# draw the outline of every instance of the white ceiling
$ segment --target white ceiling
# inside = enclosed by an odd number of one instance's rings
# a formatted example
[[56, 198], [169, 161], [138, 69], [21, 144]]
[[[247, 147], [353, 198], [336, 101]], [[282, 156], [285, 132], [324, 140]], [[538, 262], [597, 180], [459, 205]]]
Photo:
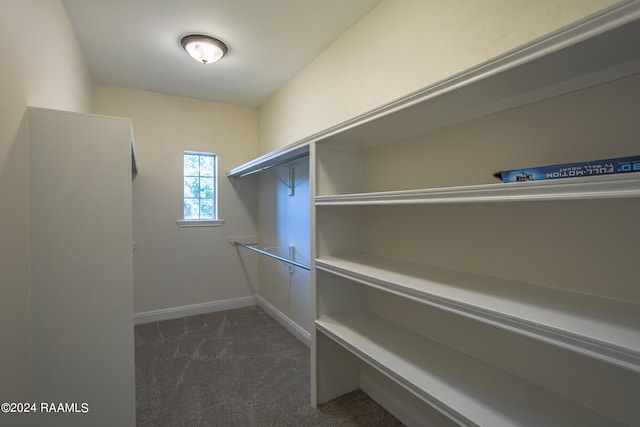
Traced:
[[[93, 79], [97, 82], [219, 102], [251, 106], [259, 106], [293, 76], [316, 57], [336, 39], [377, 5], [382, 0], [62, 0], [83, 52]], [[219, 63], [203, 65], [191, 59], [179, 44], [181, 37], [189, 33], [202, 33], [216, 37], [228, 44], [229, 52]]]

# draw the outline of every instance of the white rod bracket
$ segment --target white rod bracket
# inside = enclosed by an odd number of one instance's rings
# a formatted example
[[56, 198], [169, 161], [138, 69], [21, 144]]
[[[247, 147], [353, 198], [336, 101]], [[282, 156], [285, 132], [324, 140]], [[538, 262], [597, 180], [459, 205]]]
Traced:
[[[295, 261], [295, 248], [294, 246], [290, 246], [288, 247], [289, 251], [289, 259], [293, 261]], [[290, 263], [289, 262], [288, 268], [289, 266], [289, 274], [292, 275], [295, 273], [295, 265]]]
[[289, 187], [290, 191], [289, 193], [289, 197], [291, 197], [295, 196], [295, 167], [291, 166], [289, 168]]

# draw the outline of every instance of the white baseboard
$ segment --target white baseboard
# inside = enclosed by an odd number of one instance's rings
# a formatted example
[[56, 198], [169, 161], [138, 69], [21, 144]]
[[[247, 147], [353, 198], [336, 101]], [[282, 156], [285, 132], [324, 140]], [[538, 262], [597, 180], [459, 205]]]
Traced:
[[263, 298], [259, 296], [257, 296], [258, 305], [296, 338], [308, 347], [311, 347], [311, 338], [310, 333], [305, 330], [292, 320], [277, 309]]
[[258, 305], [258, 296], [243, 297], [225, 300], [194, 304], [192, 305], [168, 308], [138, 313], [134, 314], [134, 324], [141, 324], [184, 317], [188, 316], [228, 310]]
[[239, 298], [195, 304], [191, 305], [154, 310], [145, 312], [135, 313], [134, 320], [135, 325], [155, 322], [208, 313], [228, 310], [258, 305], [268, 314], [296, 338], [308, 347], [311, 345], [311, 340], [310, 333], [308, 332], [260, 296], [250, 296]]

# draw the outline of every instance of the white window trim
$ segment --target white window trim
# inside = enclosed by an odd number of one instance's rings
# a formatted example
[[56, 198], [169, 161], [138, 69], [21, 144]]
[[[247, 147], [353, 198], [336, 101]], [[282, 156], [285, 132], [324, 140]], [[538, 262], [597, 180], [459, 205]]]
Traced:
[[[189, 150], [185, 150], [182, 154], [205, 155], [212, 155], [215, 159], [214, 188], [215, 198], [215, 219], [189, 219], [181, 218], [176, 221], [179, 228], [198, 227], [221, 227], [224, 223], [224, 219], [217, 218], [218, 214], [218, 166], [217, 161], [218, 157], [216, 153], [204, 152]], [[182, 200], [184, 203], [184, 195]]]
[[218, 227], [224, 225], [224, 219], [210, 220], [206, 219], [204, 220], [192, 219], [188, 220], [182, 219], [177, 219], [177, 223], [179, 227]]

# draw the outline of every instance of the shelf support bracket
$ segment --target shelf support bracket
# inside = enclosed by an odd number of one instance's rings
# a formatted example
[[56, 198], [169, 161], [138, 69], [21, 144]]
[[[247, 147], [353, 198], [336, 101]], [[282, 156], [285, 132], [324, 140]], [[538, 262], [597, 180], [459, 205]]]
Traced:
[[286, 181], [280, 177], [281, 176], [276, 173], [276, 174], [279, 180], [290, 190], [289, 193], [289, 197], [291, 197], [295, 196], [295, 167], [293, 166], [288, 166], [288, 176]]

